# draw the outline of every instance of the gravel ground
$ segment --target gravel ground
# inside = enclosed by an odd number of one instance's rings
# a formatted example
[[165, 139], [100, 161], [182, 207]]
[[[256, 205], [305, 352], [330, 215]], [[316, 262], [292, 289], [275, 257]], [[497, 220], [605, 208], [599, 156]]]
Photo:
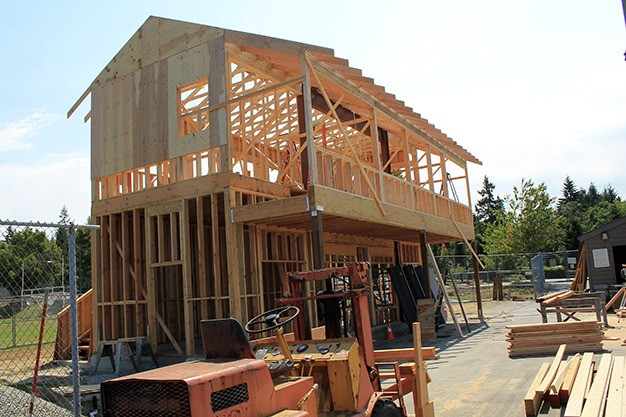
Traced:
[[[0, 397], [2, 400], [0, 403], [0, 416], [28, 416], [29, 407], [31, 395], [28, 393], [13, 387], [4, 385], [0, 385]], [[33, 416], [38, 417], [69, 417], [73, 416], [73, 412], [38, 398], [35, 401]]]

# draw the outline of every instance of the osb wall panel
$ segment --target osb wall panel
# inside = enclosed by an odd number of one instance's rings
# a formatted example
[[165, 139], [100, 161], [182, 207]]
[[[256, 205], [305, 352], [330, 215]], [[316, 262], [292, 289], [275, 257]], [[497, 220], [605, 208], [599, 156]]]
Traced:
[[[210, 46], [205, 43], [121, 77], [109, 81], [101, 86], [94, 85], [92, 93], [92, 178], [97, 178], [159, 162], [171, 158], [210, 148], [209, 129], [179, 138], [177, 130], [178, 117], [177, 100], [177, 87], [209, 76], [210, 56]], [[223, 76], [214, 78], [221, 82], [225, 80]], [[217, 54], [223, 53], [223, 48], [218, 48]], [[224, 88], [217, 85], [216, 90]]]
[[170, 57], [167, 61], [168, 71], [168, 82], [171, 93], [169, 97], [167, 105], [168, 133], [169, 137], [168, 150], [170, 157], [180, 156], [207, 149], [209, 140], [209, 131], [208, 129], [190, 134], [183, 137], [178, 137], [178, 125], [177, 88], [209, 76], [210, 54], [209, 45], [205, 43]]
[[133, 72], [143, 67], [151, 65], [159, 61], [224, 35], [224, 29], [150, 16], [146, 21], [109, 63], [96, 79], [95, 84], [103, 84], [110, 80]]
[[120, 167], [132, 167], [133, 143], [133, 114], [134, 88], [133, 73], [123, 77], [112, 80], [103, 86], [99, 87], [94, 86], [91, 93], [92, 101], [91, 145], [92, 153], [92, 179], [120, 171]]

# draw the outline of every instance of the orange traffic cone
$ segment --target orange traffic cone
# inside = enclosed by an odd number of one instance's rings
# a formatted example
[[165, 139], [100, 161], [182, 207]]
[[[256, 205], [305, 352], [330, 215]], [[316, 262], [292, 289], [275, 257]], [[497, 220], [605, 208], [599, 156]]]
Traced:
[[387, 324], [387, 334], [386, 339], [389, 340], [394, 339], [394, 336], [392, 330], [390, 321], [388, 321]]

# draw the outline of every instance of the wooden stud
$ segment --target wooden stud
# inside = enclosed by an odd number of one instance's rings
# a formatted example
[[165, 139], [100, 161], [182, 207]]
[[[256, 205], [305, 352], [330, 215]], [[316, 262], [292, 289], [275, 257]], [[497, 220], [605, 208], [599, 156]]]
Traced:
[[532, 382], [524, 398], [524, 404], [525, 412], [527, 416], [536, 416], [540, 407], [542, 399], [542, 396], [537, 394], [537, 389], [547, 374], [551, 364], [546, 362], [542, 364], [535, 378]]
[[626, 410], [626, 391], [624, 388], [624, 382], [626, 374], [626, 362], [624, 356], [614, 356], [613, 361], [613, 367], [611, 375], [609, 389], [606, 402], [605, 417], [624, 417]]
[[600, 363], [596, 375], [593, 380], [589, 393], [585, 402], [581, 417], [600, 417], [604, 414], [604, 410], [609, 383], [611, 371], [613, 363], [613, 358], [609, 352], [601, 355]]
[[194, 308], [194, 302], [190, 300], [193, 295], [191, 244], [191, 225], [190, 200], [186, 199], [183, 202], [183, 210], [179, 218], [180, 242], [182, 266], [182, 281], [183, 313], [185, 344], [185, 352], [187, 356], [193, 356], [195, 353], [195, 338], [193, 314]]
[[581, 361], [576, 378], [567, 402], [567, 406], [565, 410], [564, 417], [578, 417], [581, 415], [585, 398], [585, 392], [593, 371], [593, 353], [589, 352], [585, 352]]

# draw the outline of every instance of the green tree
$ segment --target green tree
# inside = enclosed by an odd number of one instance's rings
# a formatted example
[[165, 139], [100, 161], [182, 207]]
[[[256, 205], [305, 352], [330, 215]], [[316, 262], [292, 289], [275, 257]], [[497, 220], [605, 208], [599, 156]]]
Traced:
[[543, 182], [536, 187], [531, 180], [522, 179], [521, 186], [513, 188], [513, 195], [505, 197], [505, 210], [495, 223], [487, 228], [484, 235], [485, 243], [485, 250], [490, 254], [531, 253], [553, 251], [561, 249], [562, 233], [557, 212], [553, 207], [555, 199], [548, 194], [547, 187]]
[[581, 222], [583, 233], [586, 233], [623, 216], [626, 215], [626, 205], [620, 202], [615, 202], [611, 203], [607, 201], [601, 201], [589, 208], [583, 213]]
[[49, 239], [44, 231], [29, 228], [18, 231], [13, 231], [5, 236], [5, 240], [0, 243], [0, 285], [9, 290], [17, 292], [22, 288], [22, 278], [26, 289], [47, 287], [58, 285], [61, 279], [61, 251], [54, 240]]
[[[91, 288], [91, 229], [76, 228], [76, 260], [78, 288], [79, 292], [84, 292]], [[91, 223], [89, 217], [87, 220], [87, 224]]]
[[474, 222], [479, 254], [483, 252], [484, 239], [484, 235], [488, 227], [497, 223], [504, 210], [504, 203], [502, 199], [495, 194], [495, 185], [489, 181], [488, 177], [486, 175], [483, 180], [482, 189], [478, 191], [480, 198], [477, 202], [474, 208]]
[[562, 193], [562, 197], [558, 199], [557, 210], [561, 211], [562, 207], [571, 203], [576, 203], [580, 204], [582, 195], [581, 191], [576, 185], [569, 175], [565, 179], [563, 184]]
[[583, 189], [582, 198], [582, 202], [584, 209], [586, 209], [595, 205], [600, 201], [601, 197], [600, 193], [598, 192], [597, 188], [593, 182], [591, 182], [586, 192]]
[[621, 201], [621, 199], [618, 195], [614, 188], [609, 184], [604, 187], [600, 197], [601, 201], [605, 201], [611, 203], [613, 203]]
[[575, 184], [571, 178], [567, 176], [564, 181], [562, 192], [562, 197], [558, 199], [557, 210], [560, 218], [560, 222], [563, 232], [563, 239], [562, 244], [565, 249], [578, 249], [578, 238], [582, 233], [581, 211], [583, 210], [583, 192]]
[[[56, 243], [62, 251], [62, 273], [66, 279], [64, 281], [66, 285], [68, 284], [69, 274], [69, 260], [68, 256], [69, 250], [69, 233], [67, 228], [63, 227], [58, 227], [55, 236]], [[59, 215], [59, 224], [68, 225], [70, 224], [70, 219], [67, 207], [63, 205]]]

